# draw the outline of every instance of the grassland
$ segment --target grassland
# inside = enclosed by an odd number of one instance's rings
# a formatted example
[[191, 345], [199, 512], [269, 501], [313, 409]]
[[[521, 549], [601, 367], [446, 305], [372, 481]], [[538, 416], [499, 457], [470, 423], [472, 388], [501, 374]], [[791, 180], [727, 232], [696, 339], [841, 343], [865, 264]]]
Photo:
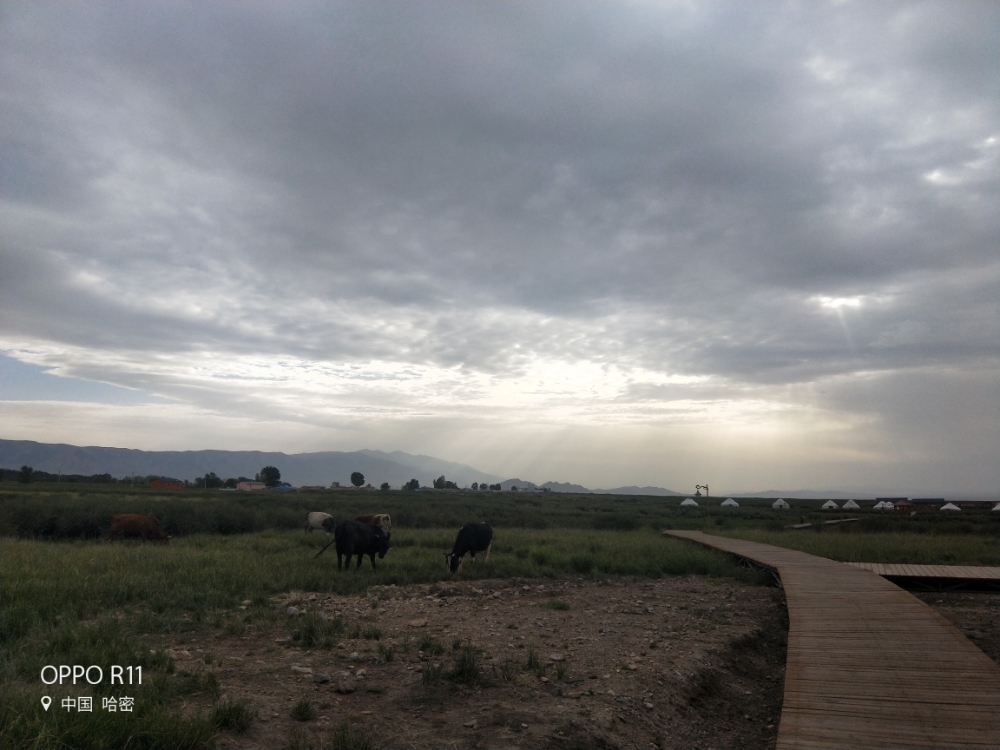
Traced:
[[[180, 702], [186, 695], [212, 693], [198, 673], [179, 671], [157, 644], [169, 633], [213, 629], [236, 636], [248, 629], [288, 628], [270, 598], [293, 590], [364, 594], [370, 585], [405, 585], [447, 579], [442, 553], [451, 547], [457, 526], [471, 520], [489, 520], [496, 531], [489, 565], [465, 565], [462, 578], [650, 577], [697, 574], [766, 582], [721, 553], [661, 536], [662, 528], [697, 529], [791, 547], [841, 560], [997, 565], [1000, 514], [971, 514], [961, 517], [894, 518], [862, 513], [863, 521], [815, 531], [786, 531], [789, 520], [837, 517], [818, 512], [818, 503], [802, 501], [783, 513], [772, 510], [769, 501], [743, 501], [740, 509], [726, 512], [716, 506], [680, 510], [676, 499], [599, 496], [444, 493], [435, 494], [334, 492], [310, 494], [190, 492], [169, 493], [100, 486], [0, 486], [0, 748], [212, 748], [216, 731], [246, 708], [217, 704], [211, 713], [181, 715]], [[40, 696], [72, 694], [73, 688], [45, 689], [38, 676], [46, 664], [143, 665], [147, 679], [133, 691], [137, 706], [131, 716], [42, 710]], [[392, 551], [373, 573], [366, 561], [361, 570], [338, 573], [333, 549], [314, 559], [327, 535], [301, 531], [306, 511], [320, 509], [344, 519], [362, 512], [390, 512], [393, 517]], [[174, 537], [169, 545], [109, 544], [93, 539], [55, 541], [62, 533], [100, 528], [117, 512], [154, 514]], [[113, 692], [107, 684], [93, 687], [95, 701]]]

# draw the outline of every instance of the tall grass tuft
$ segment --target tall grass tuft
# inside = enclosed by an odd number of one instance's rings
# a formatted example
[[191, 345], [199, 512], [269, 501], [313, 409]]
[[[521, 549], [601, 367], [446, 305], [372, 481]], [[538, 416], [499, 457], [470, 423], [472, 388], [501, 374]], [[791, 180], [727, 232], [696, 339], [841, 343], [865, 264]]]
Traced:
[[216, 705], [212, 712], [211, 719], [215, 727], [220, 730], [230, 730], [242, 733], [249, 729], [256, 715], [255, 711], [244, 701], [227, 700]]
[[338, 637], [345, 631], [345, 624], [340, 617], [325, 619], [313, 613], [309, 613], [293, 620], [292, 635], [293, 642], [304, 648], [311, 648], [318, 647], [330, 649], [334, 646]]
[[448, 675], [449, 680], [463, 684], [478, 684], [482, 682], [482, 676], [480, 667], [481, 651], [469, 643], [463, 647], [456, 663]]
[[290, 713], [291, 718], [297, 721], [304, 722], [314, 720], [317, 716], [317, 711], [310, 700], [303, 698], [298, 701], [292, 709]]

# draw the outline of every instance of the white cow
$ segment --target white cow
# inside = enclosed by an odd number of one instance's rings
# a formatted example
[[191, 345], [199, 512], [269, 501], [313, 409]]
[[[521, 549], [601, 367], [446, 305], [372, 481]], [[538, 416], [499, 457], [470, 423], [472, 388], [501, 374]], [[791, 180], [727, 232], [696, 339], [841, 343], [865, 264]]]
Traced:
[[322, 529], [329, 533], [333, 532], [336, 525], [332, 515], [322, 512], [310, 512], [307, 516], [307, 520], [305, 526], [305, 531], [310, 532], [314, 529]]

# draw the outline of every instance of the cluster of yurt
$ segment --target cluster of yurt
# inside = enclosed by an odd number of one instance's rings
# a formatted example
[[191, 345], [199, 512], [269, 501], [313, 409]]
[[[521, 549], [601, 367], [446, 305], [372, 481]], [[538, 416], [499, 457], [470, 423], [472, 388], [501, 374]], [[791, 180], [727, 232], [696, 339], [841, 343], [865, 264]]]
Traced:
[[772, 504], [772, 508], [777, 509], [786, 510], [790, 509], [790, 505], [783, 499], [779, 498]]
[[826, 510], [838, 510], [839, 506], [835, 502], [831, 500], [827, 500], [821, 507], [821, 509]]
[[960, 508], [954, 504], [949, 502], [941, 506], [940, 510], [943, 511], [957, 512], [960, 511]]
[[873, 510], [893, 510], [894, 506], [892, 502], [886, 501], [880, 501], [873, 506]]
[[729, 498], [721, 503], [721, 507], [728, 508], [738, 508], [739, 504], [732, 498]]
[[860, 506], [852, 499], [848, 499], [842, 507], [841, 510], [860, 510]]
[[680, 503], [681, 507], [697, 507], [699, 506], [698, 502], [693, 499], [689, 497]]

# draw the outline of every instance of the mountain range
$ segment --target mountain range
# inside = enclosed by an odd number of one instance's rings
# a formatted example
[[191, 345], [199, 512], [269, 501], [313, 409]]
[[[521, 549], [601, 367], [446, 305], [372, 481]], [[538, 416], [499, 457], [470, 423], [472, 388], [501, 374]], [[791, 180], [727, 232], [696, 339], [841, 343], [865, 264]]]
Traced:
[[446, 461], [427, 456], [366, 450], [350, 452], [333, 451], [295, 454], [278, 452], [203, 450], [197, 451], [146, 451], [120, 448], [39, 443], [34, 441], [0, 440], [0, 467], [14, 469], [26, 464], [37, 470], [53, 473], [89, 475], [108, 473], [116, 477], [157, 475], [192, 480], [213, 471], [221, 478], [246, 476], [252, 478], [265, 466], [278, 467], [282, 480], [296, 486], [311, 485], [327, 486], [335, 481], [348, 486], [352, 472], [361, 471], [367, 482], [377, 486], [384, 482], [397, 487], [415, 477], [423, 485], [428, 485], [437, 477], [443, 475], [461, 485], [476, 482], [497, 483], [501, 478], [460, 463]]
[[0, 444], [0, 467], [18, 470], [23, 464], [48, 473], [90, 475], [107, 473], [117, 477], [158, 475], [191, 480], [212, 472], [222, 478], [246, 476], [252, 478], [265, 466], [277, 466], [283, 480], [295, 486], [308, 485], [329, 486], [333, 481], [348, 486], [352, 472], [361, 471], [367, 482], [377, 486], [384, 482], [397, 487], [415, 477], [423, 485], [430, 485], [435, 478], [442, 475], [462, 487], [473, 483], [500, 484], [505, 491], [516, 485], [522, 490], [548, 489], [554, 492], [611, 494], [674, 495], [679, 493], [656, 487], [628, 487], [600, 490], [592, 490], [577, 484], [550, 482], [540, 485], [517, 478], [503, 480], [499, 477], [467, 465], [424, 455], [414, 455], [399, 451], [362, 450], [351, 452], [334, 451], [294, 454], [278, 452], [205, 450], [193, 451], [147, 451], [121, 448], [42, 443], [31, 441], [1, 439]]
[[[505, 491], [516, 485], [521, 490], [545, 490], [564, 493], [669, 496], [690, 494], [659, 487], [626, 486], [604, 489], [591, 489], [578, 484], [551, 481], [540, 484], [518, 478], [504, 479], [467, 465], [424, 455], [415, 455], [397, 451], [362, 450], [350, 452], [333, 451], [293, 454], [279, 452], [206, 450], [192, 451], [147, 451], [120, 448], [41, 443], [33, 441], [0, 439], [0, 468], [19, 469], [23, 464], [50, 473], [90, 475], [107, 473], [116, 477], [157, 475], [192, 480], [212, 471], [222, 478], [245, 476], [253, 477], [265, 466], [275, 466], [280, 470], [282, 479], [296, 486], [307, 485], [329, 486], [333, 481], [348, 486], [352, 472], [359, 470], [374, 487], [386, 481], [395, 488], [415, 477], [422, 485], [430, 485], [436, 477], [443, 475], [461, 487], [474, 483], [499, 484]], [[774, 490], [726, 494], [733, 497], [821, 499], [871, 498], [877, 496], [922, 496], [919, 491], [879, 487], [875, 490]]]

